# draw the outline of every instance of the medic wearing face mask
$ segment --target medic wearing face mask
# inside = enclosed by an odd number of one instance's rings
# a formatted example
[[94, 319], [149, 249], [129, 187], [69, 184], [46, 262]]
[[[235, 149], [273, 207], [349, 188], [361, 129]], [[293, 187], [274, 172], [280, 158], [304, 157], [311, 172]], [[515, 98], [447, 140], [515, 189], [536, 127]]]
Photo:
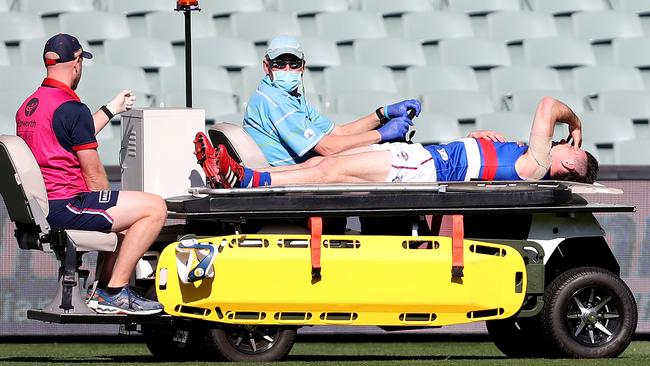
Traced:
[[420, 103], [414, 99], [378, 108], [375, 112], [344, 125], [336, 125], [310, 105], [304, 95], [303, 78], [306, 62], [302, 47], [295, 37], [287, 36], [279, 36], [270, 41], [263, 63], [263, 68], [266, 75], [248, 102], [243, 124], [244, 129], [255, 141], [262, 150], [271, 166], [277, 166], [301, 163], [314, 156], [335, 154], [354, 148], [403, 138], [413, 122], [407, 117], [407, 108], [414, 108], [419, 115]]

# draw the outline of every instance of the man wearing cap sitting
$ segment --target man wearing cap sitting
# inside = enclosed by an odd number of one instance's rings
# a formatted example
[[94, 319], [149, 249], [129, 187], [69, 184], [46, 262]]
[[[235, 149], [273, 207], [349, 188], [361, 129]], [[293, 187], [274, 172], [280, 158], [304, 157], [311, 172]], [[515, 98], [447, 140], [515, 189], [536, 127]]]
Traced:
[[302, 48], [297, 39], [290, 36], [280, 36], [271, 40], [266, 54], [263, 60], [263, 67], [266, 75], [249, 101], [244, 118], [243, 127], [261, 148], [271, 166], [282, 166], [305, 162], [311, 157], [319, 155], [323, 156], [334, 155], [353, 148], [383, 142], [403, 139], [413, 122], [407, 117], [409, 107], [415, 109], [417, 116], [420, 111], [420, 103], [416, 100], [407, 100], [380, 108], [364, 117], [344, 125], [338, 126], [321, 114], [309, 104], [300, 88], [305, 67], [305, 60]]
[[96, 275], [98, 285], [89, 291], [87, 300], [90, 307], [101, 313], [128, 314], [153, 314], [162, 311], [162, 304], [145, 299], [129, 288], [128, 283], [137, 262], [157, 237], [166, 219], [166, 206], [161, 197], [149, 193], [111, 190], [106, 173], [97, 153], [98, 144], [95, 136], [115, 114], [121, 113], [132, 106], [135, 98], [128, 89], [123, 91], [93, 115], [87, 106], [81, 102], [75, 91], [81, 78], [84, 59], [93, 58], [89, 52], [84, 51], [76, 38], [67, 34], [58, 34], [49, 39], [45, 45], [43, 54], [47, 75], [38, 89], [26, 99], [16, 113], [17, 135], [24, 139], [34, 155], [43, 175], [49, 200], [48, 222], [54, 229], [72, 229], [118, 233], [120, 240], [116, 253], [100, 253]]

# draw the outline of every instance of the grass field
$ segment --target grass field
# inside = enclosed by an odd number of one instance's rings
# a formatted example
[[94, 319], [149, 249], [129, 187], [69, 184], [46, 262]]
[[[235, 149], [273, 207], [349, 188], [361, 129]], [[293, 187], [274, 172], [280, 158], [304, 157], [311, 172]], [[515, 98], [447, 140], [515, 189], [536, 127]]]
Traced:
[[[617, 359], [579, 360], [513, 359], [506, 359], [490, 342], [397, 342], [347, 343], [297, 342], [287, 360], [270, 364], [278, 366], [287, 365], [365, 365], [470, 365], [474, 366], [491, 365], [569, 365], [573, 366], [624, 365], [650, 365], [650, 341], [637, 341], [632, 343], [625, 353]], [[34, 344], [13, 343], [0, 345], [0, 366], [11, 365], [141, 365], [170, 365], [178, 363], [156, 362], [150, 355], [144, 344], [134, 343], [121, 344], [77, 343], [49, 344], [45, 343]], [[213, 363], [207, 362], [186, 362], [187, 365], [207, 365]], [[236, 365], [249, 365], [244, 362]]]

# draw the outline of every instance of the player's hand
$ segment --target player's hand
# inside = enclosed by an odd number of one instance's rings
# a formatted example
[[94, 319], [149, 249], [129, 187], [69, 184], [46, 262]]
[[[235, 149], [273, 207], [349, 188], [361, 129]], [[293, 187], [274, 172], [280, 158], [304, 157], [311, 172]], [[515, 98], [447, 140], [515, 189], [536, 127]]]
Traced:
[[495, 142], [505, 142], [507, 141], [505, 137], [501, 134], [495, 131], [489, 130], [478, 130], [471, 132], [468, 136], [468, 137], [478, 139], [484, 139], [489, 140]]
[[113, 100], [106, 104], [107, 108], [115, 115], [116, 115], [132, 108], [136, 99], [135, 93], [133, 94], [132, 90], [123, 90], [115, 96]]
[[577, 151], [581, 146], [582, 142], [582, 138], [581, 125], [582, 124], [578, 123], [577, 126], [569, 126], [569, 135], [566, 142], [571, 143], [571, 144], [573, 148]]
[[398, 103], [387, 105], [384, 109], [384, 114], [387, 118], [404, 117], [408, 116], [408, 109], [411, 108], [415, 110], [415, 116], [419, 116], [421, 109], [421, 103], [417, 100], [412, 99], [410, 100], [405, 100]]
[[396, 140], [403, 140], [410, 127], [414, 124], [411, 120], [406, 117], [396, 117], [387, 122], [387, 123], [378, 129], [378, 131], [381, 137], [381, 142]]

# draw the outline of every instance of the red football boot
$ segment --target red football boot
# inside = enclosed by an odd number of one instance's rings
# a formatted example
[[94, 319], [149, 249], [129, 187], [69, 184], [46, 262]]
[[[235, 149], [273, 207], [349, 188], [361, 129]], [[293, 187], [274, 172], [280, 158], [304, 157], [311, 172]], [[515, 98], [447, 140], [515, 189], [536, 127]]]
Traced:
[[240, 184], [244, 176], [244, 169], [242, 165], [238, 163], [229, 155], [225, 146], [223, 145], [219, 145], [216, 154], [216, 164], [220, 177], [220, 182], [225, 188], [240, 187]]
[[198, 132], [194, 140], [195, 149], [194, 153], [197, 159], [197, 163], [201, 166], [209, 183], [212, 188], [221, 188], [222, 186], [219, 176], [219, 170], [217, 164], [216, 152], [209, 139], [203, 132]]

